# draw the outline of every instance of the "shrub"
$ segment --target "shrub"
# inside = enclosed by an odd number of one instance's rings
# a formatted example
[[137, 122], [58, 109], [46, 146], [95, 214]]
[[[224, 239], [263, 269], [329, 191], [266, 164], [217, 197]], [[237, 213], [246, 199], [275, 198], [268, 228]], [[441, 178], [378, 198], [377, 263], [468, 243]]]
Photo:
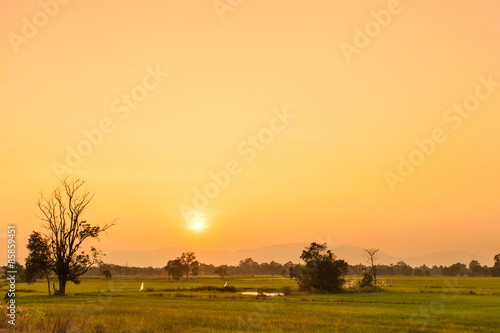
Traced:
[[359, 287], [363, 288], [368, 287], [373, 287], [374, 285], [374, 280], [372, 275], [368, 273], [364, 273], [363, 276], [363, 277], [359, 282]]
[[288, 286], [286, 286], [282, 288], [282, 293], [286, 296], [290, 296], [292, 293], [292, 288]]
[[181, 293], [177, 293], [173, 296], [176, 297], [196, 297], [195, 295], [185, 294]]
[[344, 278], [348, 270], [348, 264], [343, 260], [337, 260], [335, 255], [328, 249], [326, 244], [311, 243], [311, 245], [305, 249], [300, 257], [305, 263], [305, 265], [301, 267], [299, 275], [297, 278], [300, 290], [314, 293], [315, 292], [338, 293], [342, 291], [342, 288], [345, 282]]

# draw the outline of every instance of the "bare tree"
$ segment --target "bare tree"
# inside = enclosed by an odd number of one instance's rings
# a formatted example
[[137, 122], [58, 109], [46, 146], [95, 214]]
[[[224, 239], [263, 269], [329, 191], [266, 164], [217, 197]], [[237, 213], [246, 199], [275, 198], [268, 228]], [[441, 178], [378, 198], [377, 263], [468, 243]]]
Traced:
[[377, 251], [378, 253], [379, 249], [371, 248], [369, 249], [364, 249], [365, 253], [364, 251], [363, 255], [369, 265], [370, 263], [372, 275], [374, 279], [374, 285], [377, 286], [377, 276], [376, 278], [377, 270], [377, 265], [376, 263], [378, 259]]
[[42, 194], [37, 204], [42, 214], [39, 218], [45, 222], [44, 226], [49, 233], [45, 235], [51, 248], [51, 255], [54, 263], [52, 269], [59, 280], [59, 289], [56, 295], [65, 296], [66, 282], [71, 281], [79, 285], [79, 277], [95, 264], [100, 263], [100, 252], [95, 247], [91, 247], [91, 255], [79, 250], [86, 239], [94, 238], [99, 239], [99, 235], [115, 224], [116, 220], [103, 226], [93, 225], [82, 219], [82, 214], [94, 197], [88, 192], [83, 190], [84, 181], [77, 179], [69, 181], [64, 179], [60, 181], [62, 186], [54, 190], [50, 197], [46, 197]]

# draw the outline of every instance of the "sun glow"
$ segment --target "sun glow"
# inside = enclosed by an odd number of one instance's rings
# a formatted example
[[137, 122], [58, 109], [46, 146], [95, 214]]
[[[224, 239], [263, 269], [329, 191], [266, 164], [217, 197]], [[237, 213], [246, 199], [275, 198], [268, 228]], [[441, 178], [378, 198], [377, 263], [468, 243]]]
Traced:
[[198, 219], [199, 220], [195, 220], [191, 227], [192, 229], [199, 230], [204, 228], [203, 222], [202, 221]]

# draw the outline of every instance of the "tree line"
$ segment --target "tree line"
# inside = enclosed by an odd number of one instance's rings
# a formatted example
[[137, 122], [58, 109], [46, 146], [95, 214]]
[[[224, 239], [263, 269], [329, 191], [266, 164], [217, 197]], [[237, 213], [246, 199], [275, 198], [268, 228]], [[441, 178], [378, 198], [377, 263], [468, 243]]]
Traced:
[[[477, 260], [473, 260], [467, 265], [463, 263], [456, 263], [449, 266], [435, 265], [431, 267], [424, 265], [413, 267], [401, 261], [395, 264], [386, 265], [382, 264], [377, 264], [377, 274], [383, 276], [460, 276], [483, 277], [500, 277], [500, 253], [494, 257], [494, 265], [490, 267], [486, 265], [481, 265]], [[291, 267], [296, 268], [301, 266], [290, 261], [284, 264], [281, 264], [274, 261], [259, 263], [249, 258], [240, 261], [238, 265], [218, 265], [199, 263], [195, 273], [189, 273], [193, 276], [211, 276], [215, 275], [220, 277], [237, 276], [268, 275], [289, 277]], [[168, 271], [163, 267], [142, 267], [104, 263], [92, 267], [82, 276], [105, 276], [104, 272], [109, 271], [114, 276], [164, 276], [168, 277]], [[370, 265], [359, 264], [357, 265], [348, 265], [348, 270], [347, 275], [352, 276], [363, 276], [364, 273], [371, 271]], [[15, 265], [20, 282], [27, 282], [31, 280], [26, 274], [25, 267], [18, 262]], [[2, 266], [3, 271], [7, 270], [7, 266]], [[186, 273], [180, 273], [179, 278]], [[171, 272], [171, 279], [175, 278]], [[46, 279], [45, 275], [40, 279]]]
[[[500, 253], [494, 257], [494, 265], [490, 267], [486, 265], [481, 265], [477, 260], [473, 260], [467, 265], [463, 263], [456, 263], [449, 266], [435, 265], [431, 267], [424, 265], [413, 267], [402, 261], [390, 265], [376, 264], [377, 270], [377, 274], [383, 276], [461, 276], [484, 277], [500, 277]], [[259, 263], [251, 258], [247, 258], [240, 261], [238, 265], [220, 265], [216, 266], [212, 264], [198, 263], [195, 271], [190, 274], [194, 276], [199, 276], [217, 275], [223, 278], [229, 276], [245, 276], [260, 275], [283, 276], [288, 277], [290, 273], [290, 269], [296, 269], [302, 266], [301, 264], [295, 264], [290, 261], [284, 264], [279, 263], [274, 261]], [[103, 264], [92, 268], [84, 275], [91, 276], [102, 276], [105, 270], [110, 270], [115, 275], [124, 276], [128, 275], [135, 276], [168, 276], [168, 272], [165, 268], [153, 267], [134, 267], [110, 264]], [[347, 275], [352, 276], [363, 276], [364, 273], [372, 271], [371, 265], [357, 264], [359, 265], [348, 265]], [[179, 279], [185, 273], [182, 273], [178, 275]], [[172, 272], [170, 277], [174, 278]]]
[[[449, 266], [437, 265], [430, 267], [425, 264], [417, 267], [413, 267], [407, 264], [403, 261], [400, 261], [395, 264], [386, 265], [380, 264], [377, 265], [377, 271], [379, 275], [390, 276], [456, 276], [489, 277], [500, 277], [500, 253], [494, 257], [494, 262], [493, 266], [481, 265], [477, 260], [473, 260], [468, 264], [458, 262]], [[368, 267], [360, 263], [359, 265], [349, 266], [349, 275], [362, 275], [368, 268]]]

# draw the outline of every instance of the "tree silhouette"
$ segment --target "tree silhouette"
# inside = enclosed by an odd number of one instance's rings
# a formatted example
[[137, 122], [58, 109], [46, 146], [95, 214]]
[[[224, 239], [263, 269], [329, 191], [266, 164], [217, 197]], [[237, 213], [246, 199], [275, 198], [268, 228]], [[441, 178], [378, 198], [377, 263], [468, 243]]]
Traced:
[[26, 259], [26, 269], [25, 273], [27, 282], [30, 283], [35, 282], [39, 278], [46, 277], [48, 288], [48, 294], [51, 295], [50, 288], [50, 273], [54, 268], [55, 263], [51, 254], [51, 248], [46, 237], [45, 237], [39, 232], [34, 231], [30, 236], [27, 247], [29, 251], [28, 257]]
[[494, 256], [494, 264], [492, 268], [490, 270], [490, 275], [494, 277], [499, 277], [500, 275], [500, 254], [498, 254]]
[[42, 214], [39, 218], [45, 222], [45, 227], [48, 231], [46, 237], [50, 246], [51, 259], [53, 263], [52, 269], [58, 278], [59, 284], [59, 289], [56, 294], [61, 296], [65, 295], [66, 284], [69, 280], [79, 285], [79, 276], [87, 272], [90, 267], [100, 262], [100, 253], [95, 247], [91, 247], [91, 255], [86, 254], [79, 249], [86, 240], [94, 238], [98, 239], [100, 234], [115, 224], [114, 222], [103, 226], [93, 225], [82, 219], [82, 215], [94, 196], [86, 191], [80, 192], [85, 181], [77, 179], [70, 181], [64, 179], [60, 181], [62, 186], [55, 189], [49, 198], [42, 194], [37, 205]]
[[190, 271], [193, 275], [197, 275], [198, 267], [199, 267], [199, 263], [196, 259], [194, 252], [186, 252], [188, 253], [183, 253], [180, 258], [179, 258], [183, 268], [183, 270], [186, 274], [186, 277], [188, 280], [189, 276]]
[[481, 276], [482, 274], [482, 267], [478, 261], [476, 260], [471, 260], [468, 267], [470, 276]]
[[214, 269], [214, 273], [215, 273], [220, 276], [221, 279], [225, 278], [224, 277], [229, 275], [227, 267], [227, 265], [220, 265]]
[[348, 273], [348, 264], [343, 260], [337, 260], [334, 254], [328, 249], [326, 244], [311, 243], [311, 245], [305, 249], [300, 257], [306, 263], [301, 268], [299, 276], [297, 277], [300, 290], [330, 292], [340, 293], [345, 282], [344, 276]]
[[174, 260], [169, 260], [167, 264], [164, 268], [167, 272], [169, 280], [171, 275], [172, 276], [174, 280], [179, 280], [183, 273], [184, 266], [183, 265], [180, 259], [181, 258], [178, 258]]
[[377, 251], [378, 253], [379, 249], [369, 248], [371, 249], [364, 249], [364, 251], [363, 255], [368, 263], [371, 267], [371, 270], [374, 282], [374, 285], [377, 286], [377, 267], [376, 262], [378, 259]]
[[112, 272], [111, 274], [110, 270], [107, 269], [103, 271], [103, 275], [105, 276], [106, 280], [108, 280], [112, 278]]

